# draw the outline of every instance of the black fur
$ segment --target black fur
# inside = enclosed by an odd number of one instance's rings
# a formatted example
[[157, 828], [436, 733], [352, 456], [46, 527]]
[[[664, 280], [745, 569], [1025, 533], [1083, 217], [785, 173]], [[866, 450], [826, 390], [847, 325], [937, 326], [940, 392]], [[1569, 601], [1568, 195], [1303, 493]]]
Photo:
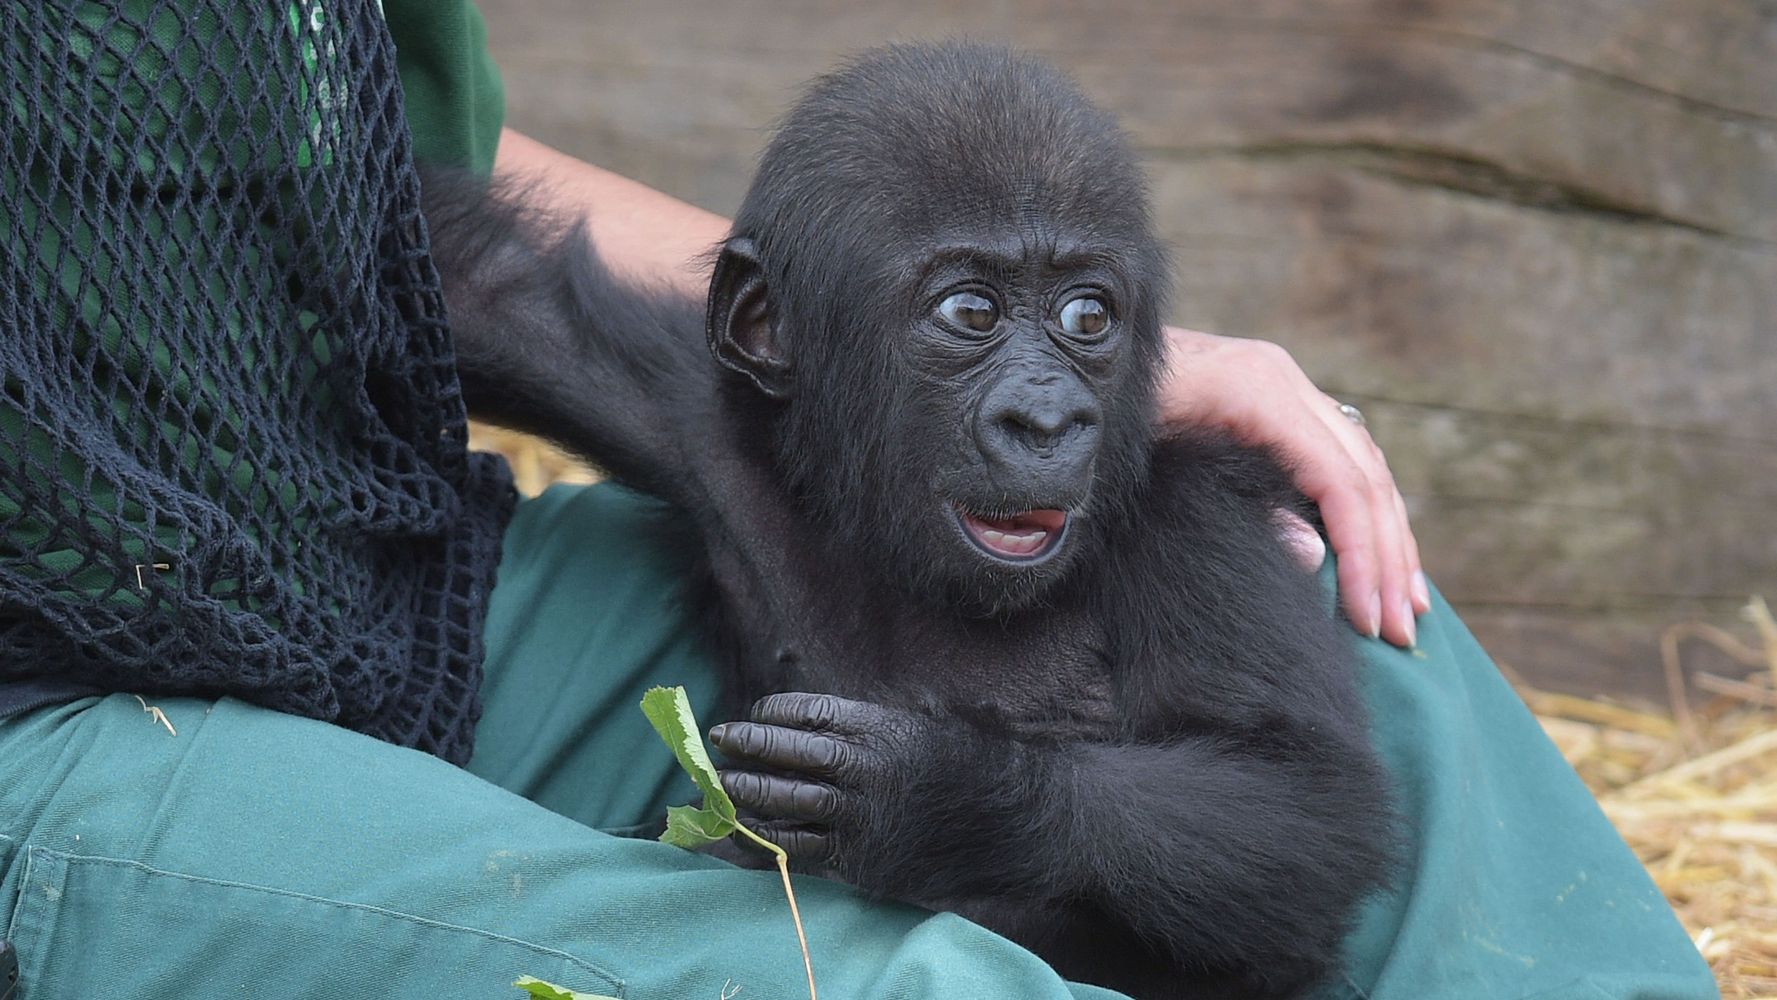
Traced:
[[[1146, 997], [1293, 997], [1331, 975], [1360, 897], [1384, 883], [1393, 836], [1384, 772], [1368, 743], [1351, 639], [1313, 579], [1292, 564], [1273, 528], [1276, 509], [1301, 502], [1275, 461], [1209, 436], [1152, 437], [1152, 384], [1159, 359], [1163, 258], [1149, 226], [1142, 178], [1116, 125], [1057, 72], [997, 48], [945, 45], [882, 49], [817, 82], [774, 138], [719, 259], [707, 312], [612, 281], [583, 235], [515, 209], [519, 197], [430, 173], [426, 204], [473, 412], [554, 438], [680, 506], [708, 556], [739, 692], [764, 700], [711, 735], [731, 763], [724, 783], [805, 866], [828, 870], [874, 893], [960, 911], [1032, 947], [1068, 975]], [[1042, 558], [999, 560], [968, 539], [956, 510], [993, 518], [1050, 506], [1072, 512], [1068, 528]], [[938, 316], [961, 287], [999, 298], [998, 324], [983, 334]], [[1083, 289], [1109, 306], [1103, 338], [1064, 334], [1058, 311]]]

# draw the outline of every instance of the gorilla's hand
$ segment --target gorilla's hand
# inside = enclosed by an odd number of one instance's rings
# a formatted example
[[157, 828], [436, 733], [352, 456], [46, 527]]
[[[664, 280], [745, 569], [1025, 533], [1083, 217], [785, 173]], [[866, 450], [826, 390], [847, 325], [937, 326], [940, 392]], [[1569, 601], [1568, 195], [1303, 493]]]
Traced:
[[710, 740], [732, 765], [719, 771], [723, 786], [740, 809], [761, 818], [748, 826], [784, 849], [794, 859], [805, 865], [844, 867], [840, 860], [874, 813], [884, 809], [902, 784], [900, 777], [920, 770], [916, 759], [931, 745], [940, 724], [933, 718], [894, 708], [822, 694], [794, 692], [767, 696], [752, 706], [751, 721], [721, 724], [711, 729]]

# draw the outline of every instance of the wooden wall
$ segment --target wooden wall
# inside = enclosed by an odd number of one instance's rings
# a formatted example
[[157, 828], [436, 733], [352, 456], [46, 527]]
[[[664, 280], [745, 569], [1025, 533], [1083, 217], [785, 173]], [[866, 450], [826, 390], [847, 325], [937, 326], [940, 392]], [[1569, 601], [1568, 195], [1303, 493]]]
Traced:
[[1242, 2], [997, 0], [854, 3], [841, 0], [481, 0], [508, 85], [512, 126], [721, 213], [734, 210], [769, 126], [805, 80], [850, 51], [882, 41], [959, 35], [1011, 41], [1066, 65], [1098, 100], [1122, 114], [1146, 160], [1176, 266], [1175, 322], [1283, 342], [1329, 391], [1364, 407], [1408, 498], [1432, 575], [1497, 657], [1536, 681], [1571, 690], [1658, 690], [1660, 629], [1691, 616], [1729, 626], [1751, 592], [1777, 599], [1777, 38], [1777, 4], [1767, 0], [1248, 0]]

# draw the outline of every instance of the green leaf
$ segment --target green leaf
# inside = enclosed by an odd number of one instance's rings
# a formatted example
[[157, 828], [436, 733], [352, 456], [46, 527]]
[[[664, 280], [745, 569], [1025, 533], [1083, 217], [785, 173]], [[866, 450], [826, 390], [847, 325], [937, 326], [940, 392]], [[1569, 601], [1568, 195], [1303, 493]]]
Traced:
[[610, 996], [581, 993], [565, 989], [545, 981], [524, 975], [513, 983], [514, 987], [524, 990], [534, 997], [544, 1000], [616, 1000]]
[[690, 806], [674, 806], [668, 808], [667, 829], [659, 839], [668, 844], [687, 849], [695, 849], [723, 839], [736, 830], [738, 824], [709, 809], [703, 809]]
[[[697, 846], [726, 836], [737, 827], [736, 807], [721, 786], [714, 766], [703, 743], [701, 733], [682, 685], [671, 688], [655, 687], [646, 692], [641, 702], [642, 711], [703, 794], [703, 808], [677, 807], [669, 809], [668, 830], [661, 840], [681, 846]], [[702, 837], [687, 845], [676, 838], [681, 836]]]
[[794, 892], [785, 851], [739, 823], [734, 804], [720, 784], [683, 686], [655, 687], [646, 692], [640, 704], [644, 714], [703, 793], [702, 808], [687, 806], [669, 807], [667, 828], [660, 838], [663, 843], [693, 850], [737, 832], [773, 853], [792, 916], [808, 980], [810, 1000], [816, 999], [812, 962]]

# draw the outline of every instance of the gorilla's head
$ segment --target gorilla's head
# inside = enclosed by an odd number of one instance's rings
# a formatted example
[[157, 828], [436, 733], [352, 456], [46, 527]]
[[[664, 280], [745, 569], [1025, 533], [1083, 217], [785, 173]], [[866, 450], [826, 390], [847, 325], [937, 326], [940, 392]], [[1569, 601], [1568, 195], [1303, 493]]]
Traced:
[[976, 614], [997, 614], [1031, 604], [1094, 547], [1093, 515], [1127, 502], [1146, 471], [1153, 377], [1159, 360], [1163, 255], [1149, 225], [1144, 182], [1119, 127], [1059, 71], [1001, 48], [951, 44], [876, 50], [815, 83], [774, 137], [717, 263], [707, 325], [714, 355], [768, 402], [758, 410], [780, 473], [806, 514], [848, 540], [863, 572], [880, 572], [914, 594], [956, 603]]

